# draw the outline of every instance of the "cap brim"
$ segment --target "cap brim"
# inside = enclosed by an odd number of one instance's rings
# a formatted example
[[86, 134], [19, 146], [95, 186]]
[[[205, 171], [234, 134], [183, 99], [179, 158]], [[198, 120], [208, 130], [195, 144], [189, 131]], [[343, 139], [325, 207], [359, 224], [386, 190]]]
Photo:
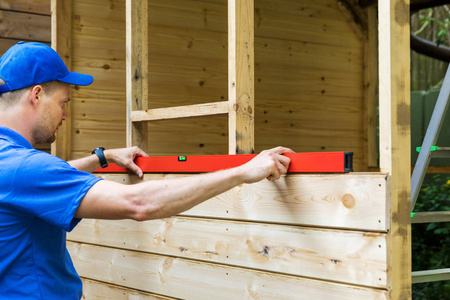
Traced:
[[70, 72], [61, 78], [57, 79], [59, 81], [67, 83], [74, 85], [78, 85], [82, 86], [89, 85], [93, 82], [94, 78], [90, 75], [72, 72]]

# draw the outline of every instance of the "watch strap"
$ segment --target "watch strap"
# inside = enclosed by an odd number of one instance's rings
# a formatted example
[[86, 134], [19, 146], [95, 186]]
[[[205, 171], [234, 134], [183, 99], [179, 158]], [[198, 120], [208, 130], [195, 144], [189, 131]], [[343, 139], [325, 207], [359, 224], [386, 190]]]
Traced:
[[105, 168], [108, 167], [108, 163], [104, 154], [105, 147], [98, 147], [92, 151], [92, 154], [96, 154], [99, 159], [101, 167], [101, 168]]

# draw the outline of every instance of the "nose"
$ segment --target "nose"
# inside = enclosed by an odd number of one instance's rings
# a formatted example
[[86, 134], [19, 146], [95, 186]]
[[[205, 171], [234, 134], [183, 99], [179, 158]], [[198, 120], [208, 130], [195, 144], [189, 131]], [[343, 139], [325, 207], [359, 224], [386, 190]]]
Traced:
[[66, 105], [64, 105], [63, 110], [62, 117], [62, 121], [65, 121], [67, 118], [67, 112]]

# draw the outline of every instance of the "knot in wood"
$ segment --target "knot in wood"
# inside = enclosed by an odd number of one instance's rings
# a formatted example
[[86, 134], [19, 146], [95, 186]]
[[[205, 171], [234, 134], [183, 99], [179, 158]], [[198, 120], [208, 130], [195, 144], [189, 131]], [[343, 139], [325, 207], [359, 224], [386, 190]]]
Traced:
[[349, 194], [344, 194], [342, 198], [342, 202], [344, 206], [348, 209], [350, 209], [354, 207], [355, 205], [355, 199], [353, 195]]

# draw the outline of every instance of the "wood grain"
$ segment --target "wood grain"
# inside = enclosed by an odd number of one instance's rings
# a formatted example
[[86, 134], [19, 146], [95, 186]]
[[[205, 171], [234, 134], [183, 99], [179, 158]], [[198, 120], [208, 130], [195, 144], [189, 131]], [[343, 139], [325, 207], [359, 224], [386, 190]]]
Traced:
[[378, 289], [371, 289], [303, 278], [231, 267], [216, 264], [202, 263], [183, 259], [96, 246], [69, 242], [67, 246], [71, 254], [76, 268], [81, 276], [131, 288], [177, 298], [213, 299], [236, 299], [248, 297], [263, 299], [328, 299], [332, 294], [334, 299], [386, 299], [386, 291]]
[[254, 135], [255, 85], [254, 75], [255, 69], [254, 46], [254, 0], [228, 0], [228, 90], [229, 112], [229, 127], [228, 140], [229, 154], [250, 154], [254, 153], [255, 144]]
[[222, 101], [224, 102], [219, 102], [202, 104], [182, 106], [165, 108], [153, 109], [148, 110], [144, 111], [133, 111], [131, 114], [131, 119], [133, 122], [152, 121], [168, 119], [172, 119], [194, 117], [213, 115], [217, 115], [228, 114], [229, 106], [227, 101]]
[[135, 290], [125, 288], [92, 280], [82, 278], [83, 286], [83, 300], [96, 300], [100, 299], [105, 300], [127, 300], [131, 299], [136, 300], [169, 300], [175, 298], [171, 298], [144, 292], [140, 292]]
[[31, 1], [27, 0], [2, 0], [0, 3], [0, 9], [5, 10], [9, 10], [13, 11], [31, 13], [35, 14], [50, 15], [50, 1], [46, 0], [35, 0]]
[[411, 228], [410, 205], [410, 181], [411, 175], [410, 144], [410, 51], [409, 1], [396, 0], [387, 2], [379, 1], [379, 73], [388, 76], [380, 76], [379, 87], [380, 135], [380, 169], [391, 174], [393, 182], [389, 188], [391, 195], [391, 205], [390, 218], [392, 223], [388, 241], [389, 256], [388, 265], [393, 269], [388, 280], [388, 286], [392, 299], [411, 299]]
[[83, 220], [67, 238], [72, 241], [124, 249], [219, 263], [230, 265], [307, 277], [386, 289], [386, 234], [303, 228], [299, 227], [215, 220], [209, 220], [180, 217], [175, 217], [170, 219], [149, 221], [141, 223], [131, 221]]
[[[389, 221], [386, 217], [388, 201], [387, 179], [385, 174], [369, 174], [359, 173], [357, 174], [338, 174], [320, 175], [298, 174], [286, 176], [275, 182], [264, 180], [254, 184], [247, 184], [238, 186], [187, 211], [182, 215], [189, 216], [198, 216], [212, 218], [234, 219], [275, 223], [309, 225], [313, 226], [358, 229], [377, 231], [387, 231], [389, 227]], [[132, 175], [107, 174], [99, 176], [108, 180], [122, 182], [124, 176], [134, 177]], [[161, 175], [146, 174], [142, 180], [152, 180], [161, 178]], [[186, 175], [170, 174], [163, 177], [168, 179]]]
[[0, 37], [11, 38], [21, 40], [27, 40], [49, 42], [51, 41], [51, 17], [48, 15], [41, 15], [24, 13], [12, 11], [0, 10]]

